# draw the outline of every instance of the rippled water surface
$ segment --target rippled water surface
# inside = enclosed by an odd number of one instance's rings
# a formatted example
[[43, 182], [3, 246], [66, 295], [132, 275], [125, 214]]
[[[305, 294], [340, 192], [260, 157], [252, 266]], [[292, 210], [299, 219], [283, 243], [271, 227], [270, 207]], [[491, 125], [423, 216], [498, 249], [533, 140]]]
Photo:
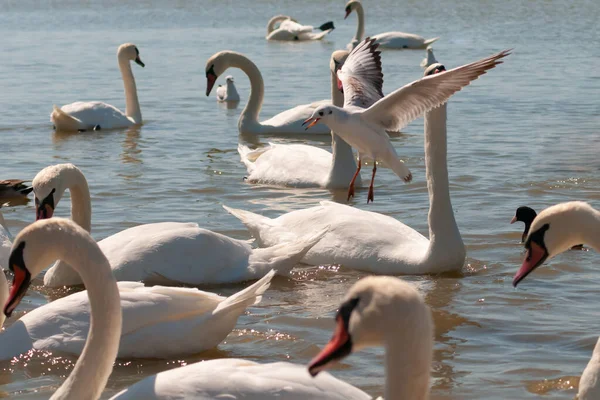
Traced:
[[[136, 224], [160, 221], [196, 221], [203, 227], [240, 238], [250, 238], [241, 223], [222, 209], [223, 204], [274, 216], [333, 198], [331, 191], [316, 189], [289, 189], [247, 184], [236, 148], [239, 140], [236, 121], [249, 93], [249, 82], [239, 70], [231, 70], [243, 100], [237, 109], [227, 110], [205, 95], [204, 61], [216, 51], [231, 49], [245, 53], [259, 66], [265, 79], [264, 119], [294, 105], [329, 98], [328, 60], [332, 51], [346, 46], [355, 30], [355, 15], [344, 21], [344, 1], [101, 1], [61, 0], [50, 2], [25, 0], [4, 2], [0, 20], [1, 48], [0, 75], [0, 132], [2, 155], [0, 178], [30, 179], [46, 165], [71, 161], [87, 175], [93, 202], [93, 235], [97, 240]], [[461, 274], [405, 278], [418, 284], [433, 312], [436, 325], [432, 399], [453, 399], [572, 398], [599, 333], [597, 308], [600, 256], [592, 251], [570, 251], [551, 261], [514, 290], [510, 281], [521, 261], [520, 226], [508, 225], [517, 207], [526, 204], [538, 209], [563, 201], [580, 198], [600, 207], [600, 56], [598, 52], [600, 1], [499, 1], [365, 0], [367, 34], [398, 30], [441, 38], [434, 46], [437, 59], [452, 68], [509, 47], [516, 50], [503, 64], [451, 99], [448, 110], [449, 166], [453, 205], [469, 256]], [[260, 305], [251, 308], [219, 349], [180, 360], [119, 360], [105, 393], [109, 395], [147, 375], [198, 360], [222, 357], [241, 357], [262, 362], [286, 360], [304, 364], [330, 339], [335, 309], [346, 290], [364, 274], [339, 267], [299, 267], [291, 279], [277, 278]], [[143, 128], [72, 135], [55, 134], [48, 119], [52, 106], [79, 100], [102, 100], [124, 109], [123, 88], [115, 57], [117, 45], [127, 41], [136, 43], [147, 68], [134, 68], [144, 120]], [[375, 204], [365, 205], [366, 191], [360, 190], [354, 206], [394, 216], [426, 235], [428, 202], [424, 172], [422, 119], [410, 124], [393, 143], [414, 173], [414, 182], [406, 186], [387, 169], [379, 172]], [[69, 372], [75, 358], [34, 354], [0, 365], [0, 395], [22, 398], [47, 398]], [[264, 40], [266, 21], [275, 14], [290, 14], [303, 23], [317, 25], [332, 19], [338, 28], [321, 43], [268, 43]], [[333, 373], [375, 395], [383, 394], [383, 350], [373, 348], [350, 357]], [[425, 51], [386, 51], [383, 56], [386, 93], [422, 75], [419, 65]], [[34, 219], [33, 203], [3, 209], [13, 235]], [[20, 309], [32, 309], [64, 294], [42, 288], [38, 279]], [[293, 140], [329, 148], [328, 137], [317, 140], [304, 137]], [[244, 285], [210, 288], [222, 294], [231, 294]], [[57, 215], [69, 215], [68, 195], [58, 206]], [[283, 140], [263, 137], [262, 142]]]

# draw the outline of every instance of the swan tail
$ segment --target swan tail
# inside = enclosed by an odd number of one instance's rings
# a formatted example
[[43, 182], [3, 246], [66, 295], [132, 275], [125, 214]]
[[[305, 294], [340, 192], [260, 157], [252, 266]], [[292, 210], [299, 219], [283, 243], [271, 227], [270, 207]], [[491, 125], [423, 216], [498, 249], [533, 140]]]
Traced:
[[244, 210], [231, 208], [223, 205], [223, 208], [228, 212], [240, 220], [246, 227], [252, 236], [256, 238], [258, 245], [264, 247], [265, 243], [264, 236], [274, 231], [278, 232], [283, 229], [277, 225], [274, 220], [264, 216]]
[[294, 266], [300, 262], [304, 257], [323, 237], [328, 232], [329, 227], [321, 230], [316, 233], [299, 238], [293, 238], [292, 233], [289, 236], [291, 240], [271, 247], [255, 249], [250, 257], [250, 263], [249, 268], [253, 269], [256, 271], [271, 269], [276, 271], [278, 275], [289, 275]]
[[260, 302], [265, 291], [269, 288], [272, 279], [276, 273], [273, 269], [264, 275], [261, 279], [248, 287], [230, 296], [220, 303], [215, 310], [214, 313], [220, 312], [234, 308], [240, 308], [240, 305], [244, 309], [249, 306], [256, 304]]
[[80, 120], [71, 116], [55, 105], [53, 107], [53, 111], [51, 114], [51, 120], [54, 125], [56, 130], [69, 131], [77, 131], [82, 129], [82, 124]]
[[242, 144], [238, 144], [238, 153], [240, 154], [241, 160], [244, 164], [248, 167], [254, 163], [260, 156], [273, 147], [272, 143], [267, 146], [260, 147], [254, 150], [251, 149], [247, 146]]
[[440, 37], [436, 37], [434, 38], [433, 38], [425, 40], [424, 45], [427, 46], [433, 43], [438, 40], [439, 40]]
[[319, 30], [324, 31], [330, 31], [336, 28], [335, 27], [333, 21], [329, 21], [325, 23], [318, 27]]

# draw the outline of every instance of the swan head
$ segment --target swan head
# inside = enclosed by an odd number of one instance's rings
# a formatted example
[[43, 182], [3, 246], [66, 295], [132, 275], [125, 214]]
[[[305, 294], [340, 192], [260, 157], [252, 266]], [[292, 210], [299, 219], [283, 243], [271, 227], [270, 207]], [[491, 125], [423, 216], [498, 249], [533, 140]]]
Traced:
[[[9, 269], [13, 272], [14, 276], [8, 299], [4, 307], [4, 316], [9, 317], [25, 295], [32, 279], [45, 269], [49, 265], [60, 257], [60, 249], [64, 249], [64, 232], [73, 232], [84, 237], [89, 237], [88, 233], [72, 221], [60, 217], [35, 222], [24, 228], [17, 236], [13, 244], [9, 258]], [[69, 248], [68, 251], [76, 251], [76, 248]]]
[[395, 277], [371, 276], [359, 280], [348, 292], [336, 315], [336, 327], [332, 338], [322, 351], [311, 361], [308, 367], [309, 373], [314, 376], [350, 354], [363, 348], [367, 347], [384, 345], [391, 342], [407, 346], [405, 350], [419, 355], [423, 361], [429, 361], [426, 368], [429, 372], [432, 350], [433, 326], [429, 308], [422, 297], [413, 286]]
[[335, 120], [339, 113], [340, 109], [337, 107], [330, 105], [324, 105], [316, 108], [311, 117], [307, 119], [303, 122], [302, 126], [308, 124], [305, 129], [306, 130], [319, 123], [323, 123], [327, 125], [331, 122]]
[[559, 204], [545, 209], [536, 216], [532, 223], [524, 245], [526, 250], [526, 254], [521, 267], [513, 278], [513, 286], [517, 286], [523, 279], [546, 261], [578, 244], [586, 242], [584, 235], [587, 226], [592, 222], [595, 211], [588, 203], [575, 201]]
[[35, 177], [32, 182], [36, 212], [36, 220], [50, 218], [52, 217], [55, 209], [68, 187], [68, 183], [66, 177], [71, 172], [82, 173], [74, 164], [66, 163], [68, 164], [59, 164], [47, 167], [41, 170]]
[[217, 53], [212, 56], [207, 60], [205, 69], [207, 81], [206, 95], [209, 96], [213, 88], [218, 77], [224, 73], [228, 68], [230, 66], [228, 60], [231, 56], [235, 54], [240, 54], [235, 52], [227, 51], [222, 51]]
[[[333, 74], [337, 77], [337, 71], [341, 69], [345, 62], [349, 54], [349, 51], [343, 50], [338, 50], [333, 52], [331, 57], [330, 64], [330, 69]], [[337, 86], [341, 93], [343, 91], [343, 86], [341, 80], [337, 78]]]
[[133, 61], [142, 67], [145, 67], [145, 64], [141, 61], [138, 48], [134, 44], [126, 43], [119, 46], [117, 53], [118, 59], [124, 59], [129, 61]]
[[345, 7], [345, 15], [344, 19], [345, 19], [355, 10], [360, 6], [360, 2], [357, 0], [352, 0], [348, 2], [347, 3]]
[[447, 71], [446, 70], [445, 66], [440, 63], [436, 62], [435, 62], [425, 69], [424, 76], [428, 76], [436, 74], [443, 72]]

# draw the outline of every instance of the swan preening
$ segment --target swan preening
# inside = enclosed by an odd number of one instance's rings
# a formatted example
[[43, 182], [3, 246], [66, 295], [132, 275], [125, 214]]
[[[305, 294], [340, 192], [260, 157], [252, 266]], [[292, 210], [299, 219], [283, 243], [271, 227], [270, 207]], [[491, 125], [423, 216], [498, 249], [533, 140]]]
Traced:
[[[314, 231], [305, 238], [265, 249], [254, 249], [245, 241], [235, 239], [201, 228], [195, 223], [162, 222], [136, 226], [119, 232], [100, 241], [99, 246], [108, 260], [118, 281], [142, 281], [148, 284], [187, 284], [196, 285], [232, 283], [261, 278], [273, 268], [279, 274], [287, 274], [313, 245], [323, 236], [324, 232]], [[91, 200], [87, 182], [82, 172], [72, 164], [60, 164], [44, 168], [33, 180], [37, 218], [51, 218], [66, 189], [71, 193], [71, 213], [73, 221], [89, 232], [91, 228]], [[67, 264], [62, 259], [49, 269], [44, 276], [44, 284], [51, 287], [77, 285], [82, 283], [81, 277]]]
[[[446, 103], [425, 113], [424, 138], [426, 173], [430, 204], [428, 220], [429, 226], [429, 240], [415, 230], [388, 216], [332, 202], [322, 202], [319, 206], [290, 212], [273, 219], [246, 211], [225, 207], [228, 211], [241, 220], [255, 238], [260, 246], [269, 246], [327, 227], [327, 232], [323, 239], [306, 254], [303, 260], [306, 264], [319, 265], [340, 264], [347, 267], [380, 274], [420, 274], [435, 273], [462, 269], [465, 258], [465, 248], [454, 215], [450, 198], [447, 161]], [[437, 63], [430, 66], [425, 72], [426, 77], [442, 76], [462, 68], [446, 71], [443, 65]], [[480, 69], [501, 63], [499, 54], [496, 59], [483, 59]], [[508, 53], [500, 53], [503, 57]]]
[[[355, 156], [351, 147], [338, 135], [332, 132], [332, 153], [318, 147], [301, 144], [272, 144], [253, 150], [239, 143], [238, 150], [248, 172], [247, 180], [251, 183], [258, 183], [279, 185], [295, 187], [321, 187], [331, 189], [337, 189], [346, 188], [353, 176], [353, 171], [357, 169]], [[337, 72], [345, 61], [348, 55], [347, 51], [340, 50], [333, 53], [330, 62], [332, 103], [337, 106], [343, 106], [343, 95], [338, 88], [337, 81]], [[361, 185], [360, 175], [356, 184]]]
[[[427, 39], [417, 35], [401, 32], [388, 32], [375, 35], [371, 35], [371, 38], [381, 45], [382, 48], [399, 49], [423, 49], [439, 39], [438, 37]], [[348, 47], [351, 51], [363, 39], [364, 35], [365, 13], [361, 2], [357, 0], [352, 0], [346, 4], [344, 20], [354, 11], [356, 11], [358, 23], [356, 32]]]
[[216, 92], [216, 97], [218, 102], [239, 102], [240, 98], [234, 83], [234, 78], [230, 75], [226, 77], [226, 86], [218, 85]]
[[313, 26], [302, 25], [292, 18], [284, 15], [278, 15], [270, 19], [267, 26], [267, 40], [286, 41], [295, 41], [320, 40], [334, 29], [334, 25], [332, 21], [328, 21], [315, 29]]
[[125, 95], [126, 109], [125, 114], [114, 106], [101, 102], [76, 102], [60, 107], [55, 106], [50, 118], [56, 130], [73, 132], [103, 129], [125, 128], [142, 123], [142, 116], [138, 99], [136, 84], [131, 67], [130, 60], [143, 67], [146, 65], [140, 60], [138, 48], [134, 44], [127, 43], [120, 45], [117, 51], [117, 58], [125, 89]]
[[[344, 108], [331, 105], [320, 105], [305, 122], [307, 129], [319, 123], [325, 124], [352, 146], [358, 150], [359, 158], [357, 175], [361, 167], [361, 157], [365, 155], [375, 160], [367, 202], [374, 200], [373, 189], [377, 160], [381, 161], [393, 170], [395, 174], [408, 183], [412, 180], [411, 172], [398, 157], [386, 131], [398, 131], [424, 113], [446, 102], [451, 96], [500, 63], [510, 52], [504, 51], [472, 63], [461, 66], [440, 74], [427, 75], [385, 96], [382, 91], [383, 77], [380, 53], [374, 40], [367, 38], [354, 49], [338, 73], [338, 78], [342, 81], [344, 96]], [[348, 199], [354, 195], [354, 181], [350, 181]]]
[[[251, 88], [250, 97], [238, 120], [238, 128], [240, 133], [253, 135], [266, 134], [306, 134], [302, 122], [311, 115], [318, 106], [324, 104], [329, 104], [331, 100], [324, 100], [310, 104], [300, 105], [278, 114], [267, 120], [260, 122], [258, 120], [264, 97], [264, 81], [258, 67], [243, 54], [231, 51], [222, 51], [210, 57], [206, 64], [206, 72], [207, 84], [206, 95], [209, 95], [218, 77], [231, 67], [240, 69], [249, 77]], [[322, 126], [312, 134], [329, 134], [329, 130], [326, 126]]]

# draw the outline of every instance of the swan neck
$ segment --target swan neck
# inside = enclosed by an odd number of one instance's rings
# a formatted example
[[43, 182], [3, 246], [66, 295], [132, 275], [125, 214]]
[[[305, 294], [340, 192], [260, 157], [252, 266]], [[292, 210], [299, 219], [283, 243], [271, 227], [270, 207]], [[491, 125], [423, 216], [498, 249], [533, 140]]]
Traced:
[[407, 399], [416, 400], [426, 400], [429, 396], [429, 387], [430, 371], [432, 360], [432, 350], [431, 339], [427, 338], [423, 336], [424, 332], [421, 332], [411, 340], [403, 341], [396, 334], [390, 335], [386, 343], [385, 361], [386, 365], [385, 393], [384, 398], [387, 400], [403, 400]]
[[126, 109], [125, 114], [137, 124], [141, 123], [142, 117], [137, 93], [137, 89], [130, 62], [129, 60], [123, 57], [118, 57], [119, 65], [124, 85], [126, 105]]
[[355, 3], [356, 5], [357, 21], [358, 19], [356, 34], [355, 32], [354, 40], [359, 41], [359, 42], [363, 39], [364, 35], [364, 28], [365, 18], [364, 11], [363, 7], [361, 3]]
[[427, 185], [429, 194], [430, 205], [428, 219], [431, 251], [443, 244], [445, 249], [451, 248], [455, 249], [462, 248], [464, 253], [464, 245], [455, 219], [450, 197], [447, 158], [447, 132], [446, 128], [447, 104], [442, 105], [425, 114], [424, 125], [424, 143]]
[[244, 126], [259, 124], [258, 120], [258, 116], [261, 109], [264, 97], [264, 82], [261, 74], [258, 68], [254, 63], [244, 56], [233, 52], [230, 59], [229, 66], [241, 69], [248, 77], [250, 81], [251, 89], [250, 96], [247, 104], [241, 114], [238, 123], [241, 132], [245, 131]]
[[596, 210], [591, 210], [591, 212], [585, 212], [578, 215], [572, 222], [578, 232], [576, 236], [569, 247], [582, 243], [587, 245], [594, 249], [595, 251], [600, 252], [600, 212]]
[[73, 266], [80, 276], [87, 290], [91, 309], [90, 328], [85, 346], [71, 374], [51, 398], [53, 399], [98, 399], [102, 392], [112, 371], [114, 361], [117, 357], [122, 325], [122, 320], [119, 291], [111, 269], [110, 265], [92, 238], [79, 238], [79, 240], [61, 246], [62, 254], [58, 257]]
[[68, 188], [71, 196], [71, 219], [88, 232], [91, 232], [91, 219], [92, 213], [90, 193], [87, 181], [85, 177], [81, 171], [77, 169], [69, 169], [69, 174], [67, 177]]
[[278, 22], [279, 23], [284, 20], [288, 19], [288, 17], [287, 16], [279, 15], [277, 16], [275, 16], [270, 19], [267, 26], [267, 36], [272, 32], [275, 30], [275, 26]]

